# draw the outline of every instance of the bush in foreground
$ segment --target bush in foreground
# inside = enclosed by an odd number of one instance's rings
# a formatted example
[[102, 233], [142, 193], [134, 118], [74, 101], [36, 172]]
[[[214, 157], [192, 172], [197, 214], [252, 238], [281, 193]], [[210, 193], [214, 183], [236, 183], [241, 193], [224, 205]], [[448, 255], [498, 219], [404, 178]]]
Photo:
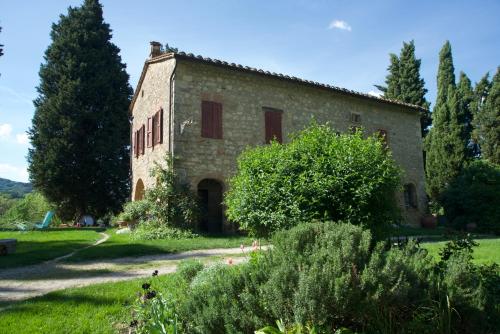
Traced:
[[479, 231], [500, 233], [500, 167], [486, 161], [482, 160], [473, 162], [470, 166], [466, 167], [462, 172], [449, 186], [442, 195], [441, 200], [446, 216], [454, 228], [459, 229], [465, 229], [467, 224], [472, 223], [476, 224]]
[[373, 245], [371, 233], [351, 224], [317, 223], [303, 224], [276, 235], [273, 241], [273, 249], [265, 253], [252, 257], [249, 263], [239, 266], [220, 265], [208, 267], [197, 274], [179, 304], [179, 316], [187, 333], [251, 333], [267, 324], [273, 325], [279, 318], [283, 328], [315, 328], [317, 333], [337, 333], [346, 328], [358, 333], [491, 333], [499, 331], [500, 301], [498, 290], [500, 279], [498, 266], [474, 266], [464, 250], [456, 250], [448, 259], [437, 264], [421, 249], [412, 243], [400, 248], [386, 249], [384, 242]]
[[230, 188], [225, 198], [228, 217], [242, 228], [257, 236], [267, 236], [275, 231], [291, 228], [299, 223], [317, 220], [347, 221], [356, 224], [366, 224], [375, 230], [395, 221], [398, 211], [395, 199], [395, 193], [399, 186], [400, 170], [396, 166], [389, 151], [385, 149], [382, 142], [376, 136], [364, 140], [360, 132], [353, 135], [344, 134], [339, 135], [327, 125], [313, 125], [293, 136], [290, 143], [281, 145], [275, 142], [270, 145], [249, 149], [242, 154], [238, 160], [238, 173], [230, 182]]

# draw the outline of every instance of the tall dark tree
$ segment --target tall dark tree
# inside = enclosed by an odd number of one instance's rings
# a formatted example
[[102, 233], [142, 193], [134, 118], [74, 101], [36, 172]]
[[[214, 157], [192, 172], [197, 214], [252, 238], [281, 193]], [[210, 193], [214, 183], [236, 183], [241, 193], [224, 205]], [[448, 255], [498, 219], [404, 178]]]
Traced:
[[81, 7], [69, 8], [67, 15], [61, 15], [59, 22], [53, 25], [51, 35], [52, 42], [45, 53], [45, 60], [40, 69], [40, 84], [37, 88], [39, 95], [34, 102], [36, 108], [30, 131], [31, 147], [28, 158], [30, 178], [36, 188], [42, 192], [50, 201], [58, 205], [59, 213], [65, 218], [73, 218], [86, 213], [99, 216], [110, 211], [117, 211], [129, 193], [129, 135], [128, 108], [132, 92], [124, 66], [119, 55], [119, 48], [110, 41], [112, 37], [110, 27], [103, 20], [102, 7], [98, 0], [86, 0]]
[[474, 91], [473, 91], [470, 79], [469, 79], [464, 72], [460, 72], [459, 81], [457, 87], [457, 92], [459, 101], [458, 110], [458, 122], [462, 128], [461, 138], [466, 148], [466, 159], [471, 160], [474, 156], [474, 147], [472, 139], [472, 133], [473, 127], [472, 123], [473, 119], [472, 103], [474, 100]]
[[481, 153], [483, 157], [496, 164], [500, 164], [500, 66], [499, 66], [492, 80], [490, 89], [485, 102], [478, 115], [478, 120], [479, 126], [478, 130], [479, 134], [479, 142], [481, 149]]
[[421, 113], [421, 120], [422, 136], [426, 136], [427, 130], [431, 123], [431, 116], [428, 110], [429, 104], [424, 97], [427, 92], [424, 80], [421, 78], [420, 73], [421, 60], [416, 58], [414, 40], [408, 43], [404, 42], [399, 57], [394, 54], [390, 54], [390, 65], [388, 68], [388, 74], [385, 82], [387, 86], [375, 86], [379, 89], [384, 92], [384, 97], [390, 99], [396, 100], [420, 106], [426, 110]]
[[482, 117], [481, 112], [484, 105], [487, 99], [489, 91], [491, 88], [491, 83], [489, 80], [489, 73], [486, 73], [481, 79], [480, 81], [476, 83], [474, 90], [474, 97], [471, 103], [471, 108], [473, 115], [473, 119], [472, 123], [473, 127], [472, 135], [473, 145], [473, 155], [477, 157], [481, 156], [481, 152], [479, 142], [479, 134], [481, 126], [481, 119]]
[[465, 159], [465, 155], [466, 145], [462, 139], [463, 127], [459, 120], [460, 108], [460, 99], [455, 84], [454, 68], [450, 43], [446, 42], [440, 52], [440, 59], [438, 71], [437, 82], [438, 90], [436, 103], [432, 115], [433, 126], [426, 138], [426, 173], [427, 189], [430, 196], [434, 201], [438, 200], [441, 193], [447, 186], [458, 174], [462, 169]]

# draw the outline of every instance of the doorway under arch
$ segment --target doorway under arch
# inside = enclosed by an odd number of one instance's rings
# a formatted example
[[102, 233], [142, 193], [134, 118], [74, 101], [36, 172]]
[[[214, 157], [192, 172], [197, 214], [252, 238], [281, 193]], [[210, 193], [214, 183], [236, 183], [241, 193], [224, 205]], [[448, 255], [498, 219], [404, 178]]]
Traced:
[[144, 185], [142, 179], [139, 179], [136, 184], [135, 189], [134, 197], [134, 201], [142, 200], [144, 197], [145, 192]]
[[223, 187], [222, 183], [214, 179], [203, 179], [198, 183], [197, 190], [201, 205], [201, 209], [200, 230], [211, 233], [218, 233], [222, 232], [223, 220], [223, 210], [222, 206], [223, 196]]

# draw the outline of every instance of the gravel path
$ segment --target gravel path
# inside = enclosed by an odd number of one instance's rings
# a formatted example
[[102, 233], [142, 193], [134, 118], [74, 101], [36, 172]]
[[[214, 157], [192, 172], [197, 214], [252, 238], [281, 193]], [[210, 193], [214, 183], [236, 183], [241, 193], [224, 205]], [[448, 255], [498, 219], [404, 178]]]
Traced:
[[[233, 263], [236, 264], [245, 261], [247, 257], [242, 257], [242, 250], [238, 248], [230, 248], [228, 249], [218, 249], [196, 250], [173, 254], [164, 254], [136, 257], [129, 257], [99, 261], [85, 262], [73, 264], [62, 263], [61, 260], [70, 256], [69, 254], [63, 257], [40, 264], [4, 270], [0, 271], [0, 302], [18, 301], [46, 294], [50, 292], [67, 288], [85, 286], [99, 283], [119, 281], [142, 277], [150, 276], [153, 270], [158, 270], [160, 275], [175, 272], [179, 260], [191, 258], [200, 259], [214, 257], [223, 257], [222, 261], [228, 261], [231, 255], [235, 256]], [[243, 250], [246, 255], [252, 248], [248, 247]], [[99, 242], [105, 242], [102, 238]]]

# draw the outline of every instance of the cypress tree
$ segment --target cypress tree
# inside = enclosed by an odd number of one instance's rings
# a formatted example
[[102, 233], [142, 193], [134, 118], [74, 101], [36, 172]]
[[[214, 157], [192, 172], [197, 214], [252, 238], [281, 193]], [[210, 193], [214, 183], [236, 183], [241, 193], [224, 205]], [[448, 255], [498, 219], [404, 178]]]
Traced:
[[59, 22], [52, 25], [51, 42], [45, 53], [45, 61], [40, 68], [40, 83], [37, 89], [39, 94], [34, 103], [36, 108], [30, 131], [31, 147], [28, 157], [30, 178], [36, 189], [40, 190], [50, 201], [58, 205], [59, 214], [66, 219], [75, 218], [87, 213], [99, 216], [111, 211], [118, 211], [129, 193], [129, 135], [128, 108], [132, 92], [124, 66], [119, 55], [119, 48], [111, 42], [111, 29], [103, 20], [102, 7], [98, 0], [86, 0], [81, 7], [69, 8], [67, 15], [61, 15]]
[[414, 40], [408, 43], [404, 42], [399, 57], [394, 54], [390, 54], [390, 65], [388, 68], [388, 74], [385, 82], [387, 86], [375, 86], [379, 89], [384, 92], [384, 97], [395, 100], [420, 106], [426, 109], [421, 115], [421, 120], [422, 136], [426, 136], [427, 130], [431, 123], [431, 118], [429, 110], [428, 112], [429, 104], [424, 97], [427, 92], [424, 81], [420, 76], [420, 72], [421, 60], [416, 58]]
[[473, 100], [471, 103], [471, 108], [473, 115], [472, 125], [473, 125], [472, 137], [473, 145], [473, 155], [476, 157], [481, 157], [481, 152], [479, 142], [479, 130], [481, 127], [481, 119], [482, 115], [481, 112], [486, 101], [488, 96], [489, 91], [491, 87], [491, 83], [489, 80], [489, 73], [486, 73], [481, 79], [481, 80], [475, 84]]
[[433, 126], [426, 138], [426, 172], [427, 190], [431, 198], [435, 201], [439, 199], [439, 196], [447, 186], [458, 174], [462, 168], [465, 160], [466, 145], [462, 139], [463, 127], [459, 120], [460, 110], [460, 98], [455, 85], [454, 68], [450, 43], [446, 42], [440, 52], [440, 59], [438, 71], [437, 82], [438, 90], [436, 103], [432, 115]]
[[459, 77], [459, 81], [457, 86], [458, 102], [458, 122], [462, 128], [461, 138], [466, 148], [466, 158], [470, 160], [474, 157], [474, 149], [472, 139], [472, 132], [473, 128], [472, 126], [473, 114], [472, 110], [473, 106], [472, 103], [474, 100], [474, 94], [470, 80], [465, 73], [461, 72]]
[[479, 134], [479, 142], [481, 149], [482, 156], [495, 164], [500, 164], [500, 65], [497, 69], [496, 73], [492, 79], [491, 86], [483, 106], [478, 114], [479, 116], [479, 126], [478, 130]]
[[[2, 44], [0, 44], [0, 56], [3, 56], [4, 52], [3, 54], [3, 49], [4, 45]], [[0, 27], [0, 33], [2, 31], [2, 27]]]

